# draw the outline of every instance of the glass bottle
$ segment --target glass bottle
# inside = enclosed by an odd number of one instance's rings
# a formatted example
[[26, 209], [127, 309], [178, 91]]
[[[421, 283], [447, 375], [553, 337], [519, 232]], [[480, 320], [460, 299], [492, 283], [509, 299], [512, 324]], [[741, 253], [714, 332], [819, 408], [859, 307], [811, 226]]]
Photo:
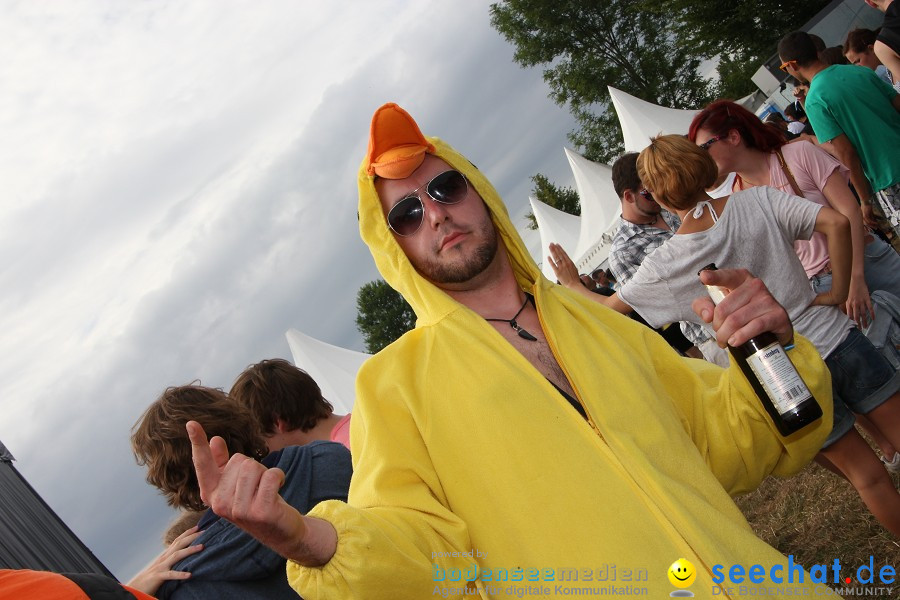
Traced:
[[[821, 408], [792, 363], [785, 350], [773, 333], [765, 332], [752, 338], [738, 347], [729, 346], [731, 355], [742, 371], [778, 430], [783, 436], [787, 436], [814, 422], [822, 416]], [[718, 305], [727, 293], [722, 287], [707, 284], [707, 289], [714, 303]], [[710, 264], [700, 270], [717, 270], [716, 264]]]

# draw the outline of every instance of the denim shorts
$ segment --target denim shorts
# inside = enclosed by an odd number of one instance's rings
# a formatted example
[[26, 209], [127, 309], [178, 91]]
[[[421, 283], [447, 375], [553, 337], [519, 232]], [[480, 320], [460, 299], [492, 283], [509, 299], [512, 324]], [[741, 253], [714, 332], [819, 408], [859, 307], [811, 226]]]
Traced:
[[832, 388], [834, 399], [834, 426], [822, 448], [826, 448], [847, 433], [852, 427], [855, 420], [853, 413], [866, 414], [883, 403], [900, 389], [900, 371], [895, 370], [890, 363], [858, 329], [852, 328], [844, 340], [825, 360], [832, 377]]
[[[865, 281], [870, 293], [880, 289], [900, 297], [900, 256], [891, 246], [880, 239], [876, 238], [864, 246], [864, 265]], [[830, 291], [832, 284], [832, 273], [827, 273], [814, 276], [810, 278], [811, 287], [817, 294]]]
[[875, 236], [873, 241], [864, 246], [864, 267], [865, 279], [870, 293], [879, 290], [886, 291], [900, 298], [900, 256], [891, 246]]

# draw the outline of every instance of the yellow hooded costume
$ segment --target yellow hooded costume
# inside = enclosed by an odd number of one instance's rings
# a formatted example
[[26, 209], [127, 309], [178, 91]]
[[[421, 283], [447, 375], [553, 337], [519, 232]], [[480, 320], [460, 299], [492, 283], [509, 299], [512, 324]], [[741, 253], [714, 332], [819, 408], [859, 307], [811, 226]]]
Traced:
[[[492, 185], [468, 160], [437, 138], [416, 138], [411, 131], [379, 145], [380, 125], [419, 129], [401, 108], [388, 104], [375, 113], [370, 151], [358, 174], [360, 231], [385, 279], [407, 299], [418, 315], [417, 327], [363, 364], [356, 383], [357, 400], [351, 425], [354, 471], [347, 504], [328, 500], [308, 514], [332, 522], [338, 534], [337, 552], [321, 569], [288, 564], [289, 583], [306, 599], [423, 599], [463, 591], [485, 598], [507, 598], [507, 588], [544, 588], [540, 596], [562, 593], [555, 587], [578, 588], [614, 585], [647, 587], [650, 597], [662, 597], [674, 589], [666, 570], [682, 556], [698, 571], [691, 589], [699, 598], [712, 597], [714, 566], [762, 564], [766, 569], [787, 559], [755, 536], [729, 495], [752, 490], [770, 473], [786, 477], [810, 461], [832, 427], [830, 375], [812, 345], [800, 338], [790, 356], [826, 412], [821, 420], [788, 438], [780, 437], [737, 367], [725, 370], [706, 362], [681, 358], [653, 331], [547, 280], [533, 262]], [[374, 175], [405, 177], [421, 163], [422, 147], [462, 172], [487, 205], [522, 289], [533, 294], [546, 339], [590, 418], [581, 417], [545, 377], [486, 321], [418, 274], [389, 231], [374, 185]]]

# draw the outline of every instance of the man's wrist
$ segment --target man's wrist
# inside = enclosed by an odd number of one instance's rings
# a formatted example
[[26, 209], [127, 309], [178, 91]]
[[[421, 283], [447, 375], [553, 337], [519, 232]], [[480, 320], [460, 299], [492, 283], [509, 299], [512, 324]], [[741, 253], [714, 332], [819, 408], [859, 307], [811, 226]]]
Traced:
[[337, 545], [337, 533], [333, 525], [329, 522], [318, 518], [300, 516], [302, 527], [298, 533], [293, 537], [293, 543], [289, 544], [285, 552], [279, 552], [285, 558], [302, 566], [311, 567], [320, 567], [325, 565], [335, 553]]

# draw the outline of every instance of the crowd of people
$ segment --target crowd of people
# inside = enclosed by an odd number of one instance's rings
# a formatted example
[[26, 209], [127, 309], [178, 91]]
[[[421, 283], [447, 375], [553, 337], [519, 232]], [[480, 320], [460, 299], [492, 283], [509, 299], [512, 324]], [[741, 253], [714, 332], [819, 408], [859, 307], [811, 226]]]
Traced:
[[132, 444], [138, 463], [147, 467], [147, 482], [159, 489], [170, 505], [182, 511], [163, 536], [167, 546], [157, 559], [129, 582], [129, 586], [162, 599], [217, 598], [296, 598], [285, 577], [286, 559], [207, 509], [196, 478], [186, 426], [193, 421], [223, 441], [231, 451], [284, 474], [277, 488], [282, 499], [304, 513], [323, 500], [346, 500], [352, 470], [349, 451], [349, 415], [336, 415], [313, 378], [284, 359], [267, 359], [253, 365], [240, 374], [228, 393], [196, 384], [169, 388], [145, 411], [133, 429]]
[[[625, 314], [635, 309], [652, 327], [679, 320], [702, 324], [689, 309], [691, 297], [701, 291], [695, 273], [700, 262], [739, 264], [761, 277], [788, 311], [795, 328], [815, 344], [832, 373], [835, 412], [833, 429], [816, 460], [849, 480], [881, 524], [900, 536], [900, 498], [888, 473], [853, 426], [856, 419], [877, 443], [889, 468], [897, 470], [900, 415], [900, 373], [858, 330], [868, 326], [874, 313], [870, 292], [882, 291], [895, 301], [900, 297], [900, 256], [878, 236], [895, 232], [900, 170], [900, 96], [872, 72], [852, 66], [826, 66], [812, 36], [799, 31], [786, 36], [779, 45], [784, 70], [809, 86], [802, 102], [817, 144], [798, 138], [788, 143], [786, 129], [761, 120], [734, 101], [716, 101], [695, 115], [687, 137], [661, 136], [639, 155], [624, 155], [613, 167], [614, 184], [623, 202], [622, 222], [610, 250], [610, 265], [628, 263], [632, 273], [612, 297], [593, 297], [579, 284], [572, 261], [558, 245], [551, 245], [551, 263], [562, 284]], [[877, 230], [876, 199], [882, 212], [892, 217], [884, 231]], [[723, 190], [718, 184], [729, 173], [735, 174], [730, 189]], [[651, 242], [635, 243], [642, 238], [656, 241], [651, 253], [637, 251]], [[747, 192], [756, 190], [759, 197], [752, 202]], [[810, 213], [800, 218], [801, 206]]]
[[[559, 285], [542, 277], [490, 182], [471, 162], [439, 138], [424, 136], [411, 116], [394, 103], [377, 109], [358, 178], [360, 231], [382, 275], [415, 308], [418, 326], [366, 362], [358, 374], [354, 415], [337, 415], [309, 375], [283, 359], [264, 360], [241, 373], [228, 393], [195, 383], [167, 389], [147, 408], [132, 430], [132, 448], [148, 479], [181, 514], [165, 534], [167, 548], [126, 586], [138, 597], [180, 598], [423, 598], [449, 586], [461, 594], [497, 597], [491, 582], [526, 586], [560, 567], [582, 571], [610, 562], [645, 573], [641, 583], [657, 595], [672, 588], [666, 569], [679, 557], [696, 566], [695, 596], [728, 596], [713, 578], [712, 565], [786, 565], [786, 557], [757, 538], [732, 500], [771, 475], [789, 477], [814, 459], [849, 481], [884, 528], [900, 537], [900, 499], [886, 468], [900, 469], [900, 373], [888, 357], [893, 346], [877, 347], [863, 334], [881, 309], [875, 297], [900, 304], [900, 257], [887, 241], [900, 232], [900, 97], [870, 59], [893, 38], [852, 33], [842, 51], [853, 65], [826, 65], [809, 34], [795, 31], [779, 43], [782, 68], [809, 88], [792, 112], [797, 128], [765, 123], [734, 101], [717, 100], [695, 116], [687, 135], [658, 135], [643, 152], [625, 154], [613, 164], [613, 183], [622, 205], [622, 219], [611, 248], [608, 266], [580, 276], [560, 245], [548, 248]], [[794, 434], [782, 437], [727, 350], [765, 332], [775, 334], [820, 405], [823, 416]], [[681, 352], [656, 333], [678, 323], [687, 345]], [[793, 594], [808, 594], [815, 584], [808, 576], [778, 584]], [[853, 426], [859, 421], [885, 457], [881, 460]], [[705, 292], [710, 284], [730, 292], [716, 305]], [[747, 580], [746, 589], [762, 594], [767, 585]], [[732, 172], [730, 189], [711, 195]], [[712, 262], [719, 270], [697, 272]]]

